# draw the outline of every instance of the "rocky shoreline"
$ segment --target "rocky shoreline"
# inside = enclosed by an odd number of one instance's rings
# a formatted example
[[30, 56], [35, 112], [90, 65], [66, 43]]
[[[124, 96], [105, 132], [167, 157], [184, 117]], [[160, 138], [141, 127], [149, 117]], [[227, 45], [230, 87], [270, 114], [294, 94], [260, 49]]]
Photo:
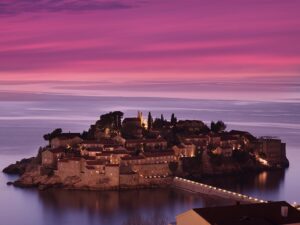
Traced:
[[26, 158], [16, 162], [17, 163], [11, 164], [3, 169], [2, 172], [6, 173], [7, 174], [16, 175], [20, 175], [24, 174], [27, 168], [31, 165], [35, 164], [36, 160], [36, 157], [32, 157], [30, 158]]
[[[132, 189], [153, 188], [157, 188], [168, 187], [172, 181], [171, 176], [167, 183], [156, 185], [148, 185], [126, 186], [104, 188], [100, 186], [89, 186], [80, 184], [80, 177], [76, 176], [71, 176], [66, 179], [63, 182], [60, 177], [42, 168], [39, 164], [39, 157], [30, 157], [32, 158], [23, 159], [15, 163], [8, 166], [2, 170], [4, 173], [12, 175], [20, 175], [19, 179], [12, 181], [7, 182], [7, 185], [12, 185], [16, 187], [25, 188], [29, 188], [34, 187], [43, 190], [51, 188], [60, 188], [74, 190], [121, 190]], [[277, 169], [282, 169], [288, 167], [288, 161], [281, 166], [281, 168], [269, 168], [261, 166], [255, 165], [242, 165], [244, 166], [230, 165], [229, 167], [225, 165], [217, 169], [212, 169], [211, 167], [209, 171], [197, 171], [199, 172], [193, 171], [193, 174], [189, 173], [181, 174], [181, 176], [192, 179], [199, 179], [207, 177], [217, 177], [223, 175], [236, 175], [246, 173], [259, 173], [259, 172]]]

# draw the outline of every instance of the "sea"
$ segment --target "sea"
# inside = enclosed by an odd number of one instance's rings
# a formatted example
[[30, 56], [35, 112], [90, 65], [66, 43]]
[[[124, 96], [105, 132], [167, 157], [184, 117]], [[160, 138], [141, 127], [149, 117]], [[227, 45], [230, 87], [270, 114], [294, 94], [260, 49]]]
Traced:
[[[59, 94], [35, 93], [12, 94], [2, 92], [0, 98], [0, 168], [2, 169], [11, 163], [24, 158], [36, 155], [38, 148], [46, 144], [42, 136], [56, 128], [61, 128], [66, 132], [82, 132], [98, 119], [101, 114], [111, 111], [118, 110], [123, 111], [128, 117], [137, 115], [137, 111], [142, 111], [146, 117], [150, 110], [154, 118], [163, 114], [166, 119], [173, 113], [180, 119], [199, 119], [208, 124], [213, 120], [223, 120], [227, 125], [227, 130], [236, 129], [248, 131], [257, 136], [268, 136], [280, 138], [287, 146], [287, 156], [290, 162], [290, 167], [284, 170], [216, 177], [202, 181], [223, 188], [267, 200], [275, 201], [284, 200], [290, 203], [300, 202], [300, 101], [294, 101], [228, 100], [175, 98], [169, 97], [123, 97], [79, 96]], [[5, 185], [9, 181], [14, 181], [18, 177], [0, 173], [0, 225], [100, 225], [128, 225], [138, 221], [146, 221], [144, 224], [158, 220], [169, 222], [174, 221], [176, 215], [192, 208], [230, 204], [224, 200], [174, 189], [151, 189], [120, 191], [71, 191], [55, 189], [40, 191], [34, 188], [23, 189]]]

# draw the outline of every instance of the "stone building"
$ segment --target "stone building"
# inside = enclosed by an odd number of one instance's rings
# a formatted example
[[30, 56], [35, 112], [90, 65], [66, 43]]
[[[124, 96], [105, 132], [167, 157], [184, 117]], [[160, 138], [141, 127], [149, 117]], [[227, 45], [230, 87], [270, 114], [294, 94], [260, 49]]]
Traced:
[[126, 156], [121, 158], [121, 164], [123, 165], [127, 165], [146, 164], [150, 164], [167, 163], [171, 162], [178, 161], [177, 157], [174, 155], [174, 151], [168, 151], [164, 152], [148, 152], [138, 156]]
[[231, 157], [232, 155], [233, 150], [232, 147], [222, 147], [218, 146], [218, 147], [212, 150], [213, 153], [219, 155], [223, 155], [225, 157]]
[[68, 177], [76, 176], [80, 176], [81, 173], [83, 169], [83, 159], [79, 158], [71, 158], [67, 159], [64, 159], [58, 160], [57, 165], [57, 169], [55, 172], [55, 174], [59, 176], [63, 180]]
[[55, 175], [59, 176], [63, 182], [70, 178], [74, 179], [75, 177], [77, 180], [76, 187], [87, 187], [93, 188], [104, 189], [119, 188], [119, 165], [108, 164], [100, 160], [86, 160], [83, 158], [69, 158], [67, 159], [62, 159], [58, 161], [57, 170], [55, 170]]
[[123, 147], [123, 144], [122, 144], [116, 140], [109, 138], [101, 138], [103, 139], [95, 140], [86, 140], [81, 143], [80, 146], [82, 149], [87, 148], [102, 148], [104, 150], [108, 150], [112, 151], [117, 148]]
[[181, 144], [177, 146], [173, 146], [172, 149], [174, 152], [175, 156], [180, 157], [178, 158], [185, 157], [195, 157], [196, 155], [196, 146], [193, 144], [182, 144], [184, 143]]
[[209, 144], [210, 138], [208, 135], [188, 135], [184, 136], [179, 136], [179, 139], [182, 143], [187, 144], [194, 144], [197, 148], [200, 147], [204, 149], [206, 149], [207, 145]]
[[221, 136], [218, 134], [209, 134], [209, 141], [210, 139], [209, 143], [215, 145], [215, 146], [219, 146], [221, 142]]
[[167, 142], [166, 140], [162, 138], [157, 138], [159, 139], [130, 139], [126, 140], [125, 147], [130, 150], [135, 150], [150, 151], [154, 151], [154, 150], [158, 151], [165, 150], [167, 147]]
[[42, 151], [42, 164], [43, 166], [52, 167], [56, 167], [58, 159], [65, 155], [65, 148], [61, 147], [57, 148], [47, 148], [46, 150]]
[[102, 152], [103, 152], [103, 148], [101, 147], [90, 147], [81, 149], [80, 150], [82, 156], [96, 157], [96, 155]]
[[79, 145], [83, 148], [103, 148], [104, 146], [105, 145], [101, 142], [97, 140], [85, 140]]
[[234, 136], [227, 134], [223, 134], [219, 137], [221, 137], [220, 144], [221, 147], [223, 148], [240, 149], [241, 145], [241, 141], [239, 137]]
[[243, 141], [244, 145], [249, 146], [247, 147], [253, 148], [255, 145], [255, 143], [257, 140], [258, 139], [251, 134], [249, 132], [236, 130], [232, 130], [228, 133], [232, 136], [239, 138]]
[[129, 155], [129, 152], [125, 150], [121, 150], [117, 151], [104, 151], [100, 153], [97, 153], [96, 156], [97, 159], [104, 160], [110, 163], [111, 164], [120, 164], [122, 156], [123, 157], [125, 157]]
[[266, 159], [269, 165], [279, 165], [286, 161], [286, 144], [281, 142], [281, 140], [267, 137], [263, 138], [261, 138], [258, 140], [259, 146], [259, 152], [263, 153], [265, 155], [265, 159]]
[[81, 137], [80, 133], [63, 133], [59, 135], [52, 139], [51, 140], [50, 142], [51, 148], [65, 147], [74, 146], [83, 142], [83, 141], [81, 138]]

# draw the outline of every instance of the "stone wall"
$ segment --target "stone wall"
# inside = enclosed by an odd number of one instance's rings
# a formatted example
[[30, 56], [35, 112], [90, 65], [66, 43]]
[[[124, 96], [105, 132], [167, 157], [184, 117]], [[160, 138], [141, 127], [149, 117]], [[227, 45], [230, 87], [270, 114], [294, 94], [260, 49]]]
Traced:
[[119, 175], [120, 167], [117, 165], [107, 165], [105, 168], [105, 177], [109, 180], [107, 185], [111, 187], [118, 187], [119, 185]]
[[55, 174], [59, 176], [63, 181], [66, 177], [79, 176], [81, 172], [81, 161], [79, 160], [60, 160], [57, 165], [57, 169], [55, 172]]
[[65, 147], [69, 146], [73, 146], [77, 144], [79, 144], [83, 141], [80, 137], [76, 137], [68, 139], [61, 139], [57, 137], [52, 139], [50, 145], [51, 143], [51, 148]]
[[134, 187], [140, 185], [139, 180], [139, 175], [135, 173], [133, 174], [120, 174], [120, 187], [123, 188], [130, 187]]
[[132, 170], [142, 176], [162, 176], [166, 175], [167, 176], [171, 174], [171, 172], [169, 168], [169, 164], [167, 163], [160, 163], [158, 164], [144, 164], [132, 165]]
[[42, 165], [46, 166], [50, 166], [54, 165], [54, 156], [52, 152], [48, 150], [44, 151], [42, 153]]

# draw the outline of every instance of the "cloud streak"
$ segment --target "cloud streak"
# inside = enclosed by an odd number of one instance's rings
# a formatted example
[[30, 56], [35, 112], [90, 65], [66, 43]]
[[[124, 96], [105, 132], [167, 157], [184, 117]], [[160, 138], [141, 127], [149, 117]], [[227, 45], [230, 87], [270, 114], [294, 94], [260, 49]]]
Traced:
[[0, 2], [0, 15], [15, 15], [23, 13], [29, 13], [62, 12], [78, 12], [100, 10], [111, 10], [128, 9], [134, 7], [131, 3], [127, 1], [109, 0], [83, 0], [85, 1], [79, 0], [25, 0], [27, 1], [21, 0], [5, 0]]

